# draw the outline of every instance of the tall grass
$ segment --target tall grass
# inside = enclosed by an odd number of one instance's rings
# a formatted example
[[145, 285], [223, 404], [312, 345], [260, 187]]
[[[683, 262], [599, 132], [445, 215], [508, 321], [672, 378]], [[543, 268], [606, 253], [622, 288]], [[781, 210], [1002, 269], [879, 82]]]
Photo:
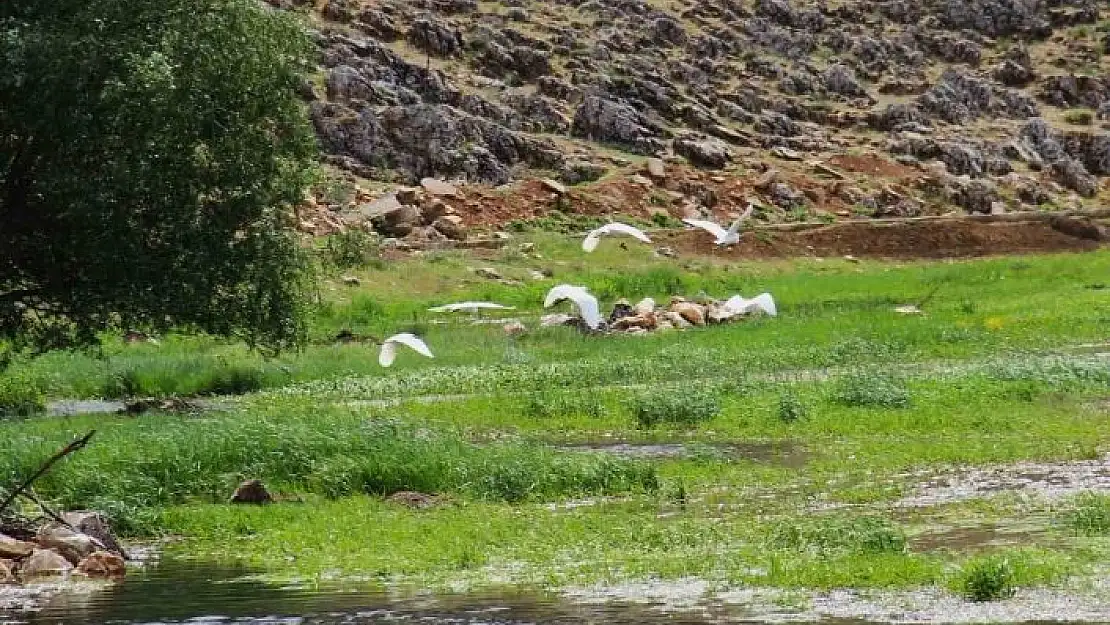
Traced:
[[[66, 508], [106, 509], [127, 531], [140, 531], [156, 508], [189, 501], [210, 502], [225, 501], [240, 480], [259, 478], [274, 489], [338, 497], [355, 493], [386, 494], [403, 490], [459, 494], [480, 499], [515, 501], [652, 490], [657, 486], [654, 470], [647, 465], [598, 455], [561, 453], [524, 443], [471, 444], [452, 431], [438, 431], [390, 421], [370, 421], [350, 411], [303, 406], [296, 408], [276, 408], [247, 413], [224, 413], [195, 418], [154, 415], [133, 419], [101, 420], [94, 443], [37, 483], [39, 493]], [[76, 431], [94, 424], [89, 420], [77, 420], [60, 429], [50, 422], [0, 429], [0, 478], [8, 484], [27, 474]]]

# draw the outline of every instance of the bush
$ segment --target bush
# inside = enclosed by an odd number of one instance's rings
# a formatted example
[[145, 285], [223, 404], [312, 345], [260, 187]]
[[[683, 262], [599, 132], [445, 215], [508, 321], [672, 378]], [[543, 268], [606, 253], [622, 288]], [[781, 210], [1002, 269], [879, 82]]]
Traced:
[[0, 378], [0, 418], [7, 417], [24, 417], [44, 411], [46, 406], [45, 394], [38, 384], [21, 376], [10, 375]]
[[120, 399], [141, 396], [146, 394], [141, 374], [136, 368], [122, 371], [117, 371], [110, 374], [103, 384], [101, 391], [102, 396], [109, 399]]
[[340, 269], [348, 269], [367, 265], [379, 257], [379, 250], [376, 238], [372, 235], [361, 230], [354, 229], [329, 236], [321, 253], [323, 261], [330, 266]]
[[779, 396], [778, 415], [779, 420], [787, 424], [796, 422], [804, 418], [808, 411], [807, 407], [793, 391], [786, 391]]
[[547, 419], [563, 416], [582, 416], [597, 418], [604, 414], [604, 404], [596, 395], [587, 393], [561, 393], [541, 391], [530, 394], [525, 409], [525, 414], [533, 418]]
[[833, 401], [845, 406], [855, 407], [908, 408], [911, 403], [911, 394], [904, 381], [882, 373], [854, 373], [843, 379], [838, 385], [833, 394]]
[[215, 369], [203, 380], [196, 392], [201, 395], [240, 395], [261, 390], [265, 385], [265, 376], [260, 369], [246, 365], [226, 365]]
[[1074, 125], [1090, 126], [1094, 120], [1094, 115], [1092, 111], [1084, 109], [1080, 109], [1078, 110], [1072, 110], [1065, 113], [1064, 118], [1067, 123]]
[[1076, 509], [1070, 513], [1068, 520], [1070, 525], [1077, 534], [1088, 536], [1096, 536], [1110, 534], [1110, 497], [1089, 493], [1080, 497]]
[[683, 389], [665, 389], [648, 392], [635, 397], [631, 402], [631, 409], [638, 426], [642, 428], [650, 428], [662, 424], [694, 425], [698, 423], [710, 420], [718, 415], [721, 409], [719, 401], [715, 393], [705, 389]]
[[1007, 559], [996, 557], [984, 557], [967, 562], [954, 581], [954, 590], [970, 601], [983, 602], [1012, 598], [1016, 594], [1015, 577], [1013, 568]]

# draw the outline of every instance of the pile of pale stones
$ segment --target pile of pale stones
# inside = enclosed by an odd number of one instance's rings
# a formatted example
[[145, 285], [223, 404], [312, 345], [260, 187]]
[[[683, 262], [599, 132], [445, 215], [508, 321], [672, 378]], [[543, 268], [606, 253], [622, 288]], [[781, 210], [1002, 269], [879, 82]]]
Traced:
[[[699, 326], [729, 323], [762, 312], [753, 308], [732, 306], [730, 302], [704, 298], [694, 301], [678, 296], [672, 296], [667, 306], [659, 306], [653, 298], [645, 298], [633, 305], [626, 299], [618, 299], [601, 331], [641, 334], [659, 331], [682, 330]], [[564, 314], [554, 314], [541, 317], [541, 327], [563, 325], [582, 326], [582, 318]]]
[[125, 553], [113, 535], [109, 525], [103, 515], [97, 512], [66, 512], [60, 516], [62, 522], [54, 521], [40, 526], [33, 534], [15, 538], [0, 532], [0, 584], [19, 584], [42, 579], [80, 577], [95, 579], [122, 579], [126, 574]]

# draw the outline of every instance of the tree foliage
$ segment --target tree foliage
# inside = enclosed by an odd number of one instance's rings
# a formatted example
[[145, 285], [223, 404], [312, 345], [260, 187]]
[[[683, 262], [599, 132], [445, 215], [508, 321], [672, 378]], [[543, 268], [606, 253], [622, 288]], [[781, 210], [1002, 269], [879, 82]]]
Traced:
[[302, 286], [304, 265], [292, 229], [291, 205], [299, 201], [314, 172], [316, 143], [297, 91], [314, 58], [312, 43], [297, 22], [252, 0], [2, 0], [0, 10], [0, 343], [42, 349], [95, 342], [98, 333], [126, 328], [163, 330], [174, 327], [244, 338], [253, 344], [279, 348], [295, 344], [303, 334]]

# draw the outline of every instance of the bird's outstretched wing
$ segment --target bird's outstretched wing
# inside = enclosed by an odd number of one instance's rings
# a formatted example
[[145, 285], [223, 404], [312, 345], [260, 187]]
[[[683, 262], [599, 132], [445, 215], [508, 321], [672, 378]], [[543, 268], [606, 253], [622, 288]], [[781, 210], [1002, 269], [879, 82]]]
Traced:
[[719, 240], [727, 237], [728, 233], [726, 230], [714, 222], [687, 218], [682, 220], [685, 224], [702, 229], [712, 234]]
[[591, 329], [597, 329], [600, 325], [602, 320], [597, 299], [593, 296], [583, 287], [563, 284], [553, 287], [548, 293], [543, 306], [547, 309], [562, 300], [570, 300], [574, 303], [583, 319]]
[[751, 299], [746, 299], [739, 295], [736, 295], [728, 299], [724, 304], [725, 309], [735, 313], [744, 314], [762, 313], [771, 316], [777, 316], [777, 307], [773, 298], [770, 293], [763, 293]]
[[572, 299], [572, 293], [580, 291], [585, 292], [585, 287], [562, 284], [551, 288], [546, 295], [544, 303], [544, 308], [549, 308], [558, 302], [567, 299]]
[[514, 307], [488, 302], [471, 302], [466, 302], [456, 303], [430, 308], [427, 310], [430, 312], [435, 312], [439, 313], [469, 310], [513, 310]]
[[754, 212], [755, 204], [751, 202], [749, 202], [748, 206], [744, 213], [737, 219], [733, 222], [727, 232], [728, 238], [736, 237], [738, 234], [740, 229], [744, 222], [748, 220]]
[[396, 356], [396, 345], [404, 345], [424, 356], [430, 358], [434, 358], [434, 356], [424, 341], [418, 337], [410, 333], [401, 333], [388, 338], [383, 342], [379, 356], [379, 364], [384, 367], [390, 366], [393, 362]]
[[763, 293], [748, 301], [751, 312], [759, 311], [772, 317], [777, 316], [777, 306], [771, 294], [767, 293]]
[[646, 243], [652, 243], [649, 237], [639, 229], [629, 225], [621, 223], [610, 223], [591, 231], [583, 241], [583, 250], [587, 252], [592, 252], [597, 248], [601, 236], [613, 234], [626, 234]]

